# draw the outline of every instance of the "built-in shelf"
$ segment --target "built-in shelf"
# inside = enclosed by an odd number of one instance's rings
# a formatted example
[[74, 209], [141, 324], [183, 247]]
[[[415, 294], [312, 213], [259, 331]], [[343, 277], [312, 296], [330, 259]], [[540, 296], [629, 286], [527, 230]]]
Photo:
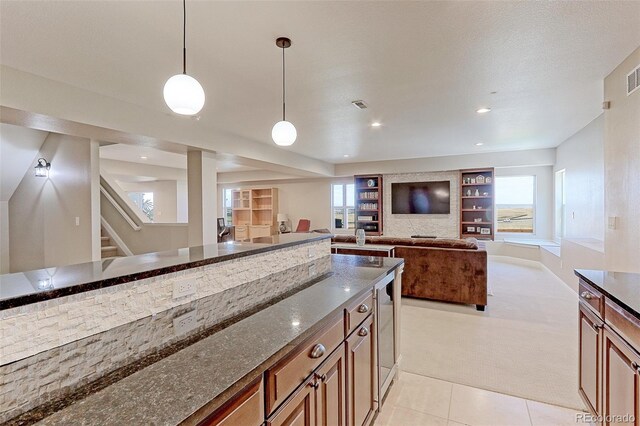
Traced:
[[[356, 206], [355, 216], [356, 224], [356, 228], [361, 228], [365, 230], [366, 235], [378, 236], [383, 234], [383, 193], [382, 195], [383, 184], [382, 175], [354, 175]], [[372, 220], [362, 220], [358, 219], [359, 216], [372, 217]], [[371, 180], [373, 185], [367, 185]], [[368, 208], [360, 208], [365, 206]], [[375, 206], [375, 208], [370, 207]]]
[[[495, 177], [493, 168], [482, 169], [460, 170], [460, 237], [475, 237], [479, 239], [488, 239], [493, 240], [495, 231], [495, 219], [494, 215], [495, 203]], [[483, 234], [481, 230], [488, 232]]]

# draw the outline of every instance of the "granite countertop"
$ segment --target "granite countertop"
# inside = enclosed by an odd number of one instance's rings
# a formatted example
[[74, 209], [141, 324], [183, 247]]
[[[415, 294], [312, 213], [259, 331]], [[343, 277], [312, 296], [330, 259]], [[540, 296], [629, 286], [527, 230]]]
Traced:
[[54, 425], [81, 424], [195, 424], [219, 407], [235, 393], [258, 378], [262, 372], [316, 331], [354, 299], [371, 290], [374, 284], [404, 263], [403, 259], [356, 256], [331, 255], [331, 275], [185, 348], [63, 408], [42, 420], [43, 424]]
[[600, 291], [606, 296], [635, 316], [636, 318], [640, 319], [640, 274], [636, 273], [625, 273], [608, 271], [577, 269], [574, 273], [582, 279]]
[[0, 275], [0, 310], [12, 308], [28, 304], [152, 277], [182, 270], [230, 260], [287, 247], [319, 240], [331, 238], [332, 234], [314, 234], [293, 233], [274, 236], [255, 238], [246, 242], [230, 242], [185, 248], [174, 250], [105, 260], [17, 273]]

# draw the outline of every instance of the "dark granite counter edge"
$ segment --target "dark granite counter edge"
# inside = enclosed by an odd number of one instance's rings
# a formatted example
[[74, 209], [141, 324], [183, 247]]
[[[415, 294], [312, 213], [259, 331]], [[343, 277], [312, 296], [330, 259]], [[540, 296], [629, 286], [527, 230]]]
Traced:
[[635, 317], [640, 320], [640, 312], [639, 312], [632, 308], [620, 298], [603, 287], [591, 279], [580, 271], [587, 271], [582, 269], [575, 269], [574, 274], [595, 288], [603, 294]]
[[80, 293], [109, 287], [134, 281], [146, 279], [158, 276], [195, 268], [263, 253], [331, 238], [332, 234], [320, 234], [316, 237], [312, 237], [308, 239], [257, 247], [242, 252], [226, 254], [196, 261], [167, 266], [106, 279], [82, 283], [71, 286], [19, 296], [9, 299], [0, 300], [0, 311]]

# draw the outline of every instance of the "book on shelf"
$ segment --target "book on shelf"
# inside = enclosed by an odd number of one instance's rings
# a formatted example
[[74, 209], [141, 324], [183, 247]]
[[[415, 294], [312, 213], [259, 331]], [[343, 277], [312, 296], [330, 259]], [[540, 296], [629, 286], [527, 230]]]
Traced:
[[362, 221], [374, 221], [377, 220], [373, 217], [375, 216], [360, 216], [360, 214], [357, 218], [357, 220]]

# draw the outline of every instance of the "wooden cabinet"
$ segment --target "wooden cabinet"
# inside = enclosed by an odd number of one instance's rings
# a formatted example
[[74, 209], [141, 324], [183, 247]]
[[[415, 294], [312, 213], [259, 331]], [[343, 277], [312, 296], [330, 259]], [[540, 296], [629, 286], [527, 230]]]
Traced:
[[246, 388], [199, 424], [199, 426], [234, 426], [238, 425], [249, 426], [258, 426], [263, 424], [264, 418], [264, 394], [263, 381], [260, 379]]
[[272, 416], [266, 422], [267, 426], [316, 426], [316, 378], [313, 376], [308, 379], [296, 393]]
[[375, 383], [374, 379], [375, 369], [375, 349], [373, 335], [373, 316], [369, 316], [353, 333], [347, 340], [347, 387], [348, 393], [347, 400], [348, 426], [361, 426], [368, 423], [375, 410]]
[[364, 229], [366, 234], [378, 236], [383, 234], [383, 179], [382, 175], [358, 175], [354, 177], [356, 203], [355, 216], [356, 229]]
[[614, 301], [586, 283], [581, 281], [579, 287], [579, 391], [589, 410], [600, 420], [602, 425], [640, 425], [640, 352], [637, 347], [640, 340], [640, 320]]
[[241, 240], [248, 239], [249, 237], [249, 226], [245, 225], [236, 225], [235, 227], [235, 231], [234, 236], [236, 240]]
[[473, 237], [480, 239], [486, 239], [493, 240], [495, 235], [495, 189], [494, 185], [495, 183], [494, 168], [486, 169], [460, 170], [460, 238]]
[[640, 420], [640, 375], [638, 370], [640, 366], [640, 356], [615, 333], [605, 328], [604, 333], [603, 392], [603, 412], [605, 420], [605, 425], [640, 425]]
[[579, 392], [593, 413], [597, 414], [601, 414], [600, 393], [601, 373], [600, 366], [601, 361], [600, 357], [601, 351], [602, 334], [603, 322], [596, 316], [592, 312], [584, 303], [580, 303], [579, 310]]
[[343, 344], [326, 360], [316, 373], [317, 382], [316, 395], [316, 417], [318, 426], [346, 426], [346, 368], [345, 345]]
[[250, 238], [267, 237], [272, 235], [273, 233], [272, 228], [273, 230], [272, 226], [268, 225], [251, 225], [249, 228], [249, 232]]
[[272, 236], [276, 227], [276, 217], [279, 205], [277, 188], [254, 188], [252, 189], [240, 189], [232, 191], [232, 221], [235, 228], [235, 239], [240, 240], [259, 237]]
[[267, 414], [271, 413], [288, 398], [291, 393], [315, 371], [320, 365], [344, 340], [344, 321], [341, 315], [336, 321], [332, 321], [326, 328], [318, 332], [286, 357], [267, 370], [266, 375], [266, 388]]

